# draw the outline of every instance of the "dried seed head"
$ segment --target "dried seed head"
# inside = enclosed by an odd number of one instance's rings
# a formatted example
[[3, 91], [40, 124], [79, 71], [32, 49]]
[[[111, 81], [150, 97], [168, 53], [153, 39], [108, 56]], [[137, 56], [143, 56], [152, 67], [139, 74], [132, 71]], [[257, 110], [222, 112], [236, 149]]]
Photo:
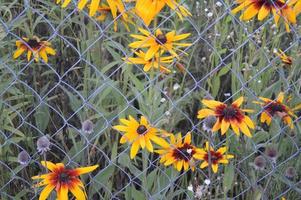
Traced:
[[82, 124], [82, 131], [86, 134], [90, 134], [92, 133], [94, 129], [94, 125], [92, 121], [88, 120], [85, 120]]
[[277, 156], [278, 156], [278, 152], [276, 148], [271, 146], [269, 147], [267, 147], [265, 151], [265, 155], [269, 158], [274, 162], [276, 162]]
[[216, 120], [217, 120], [215, 116], [209, 116], [205, 118], [203, 123], [203, 127], [202, 127], [204, 131], [209, 132], [211, 132], [213, 127], [216, 122]]
[[296, 171], [294, 167], [288, 167], [285, 172], [285, 176], [288, 178], [294, 178], [296, 175]]
[[47, 136], [44, 136], [40, 137], [37, 141], [37, 148], [38, 152], [42, 154], [50, 150], [50, 142]]
[[27, 165], [29, 163], [30, 159], [31, 159], [29, 153], [28, 155], [27, 151], [24, 150], [22, 151], [18, 154], [18, 162], [22, 165]]
[[257, 156], [254, 160], [254, 165], [257, 170], [263, 170], [266, 166], [266, 161], [264, 157], [260, 155], [261, 156]]

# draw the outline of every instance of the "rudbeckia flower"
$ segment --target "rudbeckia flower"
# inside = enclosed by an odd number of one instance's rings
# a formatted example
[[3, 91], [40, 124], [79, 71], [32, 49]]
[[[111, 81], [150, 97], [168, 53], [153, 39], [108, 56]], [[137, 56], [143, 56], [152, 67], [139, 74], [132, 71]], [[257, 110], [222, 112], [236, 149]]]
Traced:
[[163, 50], [168, 52], [173, 56], [177, 56], [174, 46], [185, 47], [187, 47], [191, 45], [190, 43], [177, 43], [177, 41], [182, 40], [186, 38], [191, 34], [189, 33], [177, 35], [175, 31], [167, 32], [169, 33], [165, 34], [159, 29], [155, 30], [155, 35], [153, 35], [145, 29], [139, 28], [139, 30], [143, 35], [130, 34], [132, 35], [130, 36], [139, 40], [129, 44], [129, 47], [134, 48], [149, 48], [147, 51], [144, 59], [149, 60], [154, 57], [155, 54]]
[[232, 10], [232, 13], [235, 14], [240, 11], [244, 10], [241, 16], [240, 17], [241, 20], [245, 20], [246, 21], [251, 19], [257, 15], [259, 21], [263, 20], [272, 12], [274, 16], [274, 20], [276, 25], [278, 25], [279, 20], [281, 17], [284, 21], [287, 33], [288, 32], [290, 32], [289, 23], [294, 24], [296, 24], [296, 15], [292, 7], [292, 6], [295, 2], [295, 0], [291, 1], [279, 0], [236, 0], [236, 2], [240, 5]]
[[157, 53], [154, 58], [153, 58], [149, 60], [145, 60], [145, 54], [144, 52], [140, 50], [139, 52], [135, 52], [135, 55], [138, 57], [130, 57], [126, 59], [126, 63], [131, 64], [140, 64], [144, 65], [143, 69], [146, 73], [147, 72], [152, 68], [158, 69], [159, 68], [161, 72], [166, 73], [170, 73], [171, 71], [167, 68], [164, 65], [164, 64], [173, 62], [173, 56], [167, 56], [163, 57], [162, 54], [163, 53]]
[[179, 172], [183, 167], [185, 171], [189, 169], [189, 166], [194, 172], [195, 166], [195, 160], [194, 155], [197, 155], [195, 154], [201, 150], [195, 147], [195, 146], [191, 144], [191, 133], [187, 133], [184, 139], [184, 141], [182, 141], [182, 136], [180, 132], [176, 137], [174, 135], [170, 135], [170, 140], [171, 144], [168, 146], [162, 149], [154, 151], [157, 153], [161, 156], [160, 161], [160, 163], [162, 163], [166, 166], [173, 165]]
[[219, 148], [216, 152], [209, 144], [209, 142], [206, 142], [205, 145], [205, 149], [200, 149], [200, 152], [196, 153], [194, 157], [203, 161], [200, 166], [201, 169], [208, 167], [211, 163], [211, 167], [214, 173], [217, 173], [218, 171], [218, 164], [225, 164], [225, 165], [229, 163], [229, 159], [235, 158], [234, 157], [234, 156], [230, 154], [225, 154], [227, 151], [227, 147], [223, 147]]
[[[130, 30], [128, 24], [128, 23], [133, 24], [133, 22], [130, 18], [130, 17], [126, 12], [125, 14], [125, 10], [124, 6], [120, 0], [116, 1], [109, 1], [111, 0], [107, 1], [110, 3], [109, 6], [105, 4], [101, 4], [98, 8], [97, 10], [97, 14], [99, 14], [96, 18], [96, 20], [103, 21], [107, 18], [108, 14], [111, 13], [114, 23], [114, 31], [117, 31], [118, 19], [121, 19], [121, 21], [124, 25], [128, 32]], [[119, 18], [120, 13], [121, 14], [121, 15]], [[119, 12], [123, 12], [121, 13]]]
[[284, 99], [284, 93], [280, 92], [276, 100], [274, 100], [262, 97], [259, 97], [262, 102], [259, 102], [255, 101], [254, 103], [262, 105], [263, 111], [260, 116], [260, 119], [261, 123], [265, 123], [270, 126], [273, 117], [276, 116], [281, 117], [281, 118], [292, 130], [294, 127], [292, 117], [297, 117], [294, 113], [294, 111], [301, 109], [301, 104], [291, 109], [286, 105], [283, 103]]
[[84, 185], [78, 176], [88, 173], [96, 169], [98, 165], [73, 169], [66, 168], [63, 163], [57, 163], [55, 164], [51, 162], [47, 161], [42, 161], [41, 164], [49, 170], [51, 171], [48, 173], [32, 177], [33, 180], [39, 179], [43, 180], [34, 186], [36, 187], [45, 186], [45, 187], [40, 194], [39, 200], [46, 200], [47, 198], [54, 189], [57, 193], [57, 200], [67, 200], [69, 191], [74, 195], [76, 199], [81, 200], [86, 200], [87, 195], [84, 189]]
[[288, 65], [292, 65], [293, 59], [292, 61], [292, 57], [286, 55], [283, 51], [279, 49], [279, 53], [277, 50], [275, 53], [282, 61], [283, 63]]
[[41, 41], [38, 37], [34, 36], [35, 37], [29, 38], [31, 39], [23, 37], [22, 40], [17, 40], [16, 43], [17, 49], [14, 53], [13, 58], [16, 59], [21, 56], [21, 55], [27, 51], [27, 60], [30, 61], [32, 54], [36, 62], [38, 62], [40, 57], [47, 63], [48, 61], [48, 54], [50, 55], [54, 55], [56, 54], [55, 50], [51, 47], [51, 43], [46, 41]]
[[182, 21], [184, 17], [191, 16], [191, 14], [185, 7], [180, 5], [174, 0], [136, 0], [135, 11], [136, 14], [142, 19], [146, 26], [150, 26], [149, 25], [153, 19], [157, 16], [164, 7], [166, 5], [170, 7], [171, 9], [176, 11], [176, 12]]
[[215, 124], [212, 128], [213, 132], [218, 130], [221, 129], [221, 134], [224, 135], [227, 131], [231, 124], [231, 127], [235, 134], [239, 135], [241, 130], [247, 137], [252, 137], [249, 128], [254, 129], [255, 127], [253, 122], [249, 117], [244, 114], [244, 112], [253, 112], [253, 110], [245, 109], [240, 109], [240, 107], [243, 102], [244, 97], [240, 97], [230, 105], [225, 104], [221, 102], [213, 100], [208, 100], [206, 99], [202, 100], [203, 105], [204, 105], [209, 108], [205, 108], [198, 111], [198, 116], [196, 116], [200, 119], [210, 116], [214, 116], [218, 119], [217, 120]]
[[144, 116], [141, 116], [140, 121], [141, 122], [137, 122], [132, 116], [129, 116], [129, 119], [120, 119], [121, 125], [114, 126], [113, 128], [117, 130], [126, 133], [121, 137], [120, 142], [122, 144], [128, 142], [132, 144], [130, 152], [130, 156], [132, 160], [136, 155], [141, 147], [143, 150], [146, 146], [146, 148], [149, 152], [153, 152], [153, 147], [152, 142], [154, 142], [159, 145], [163, 147], [167, 147], [168, 143], [163, 139], [157, 136], [159, 131], [154, 127], [152, 127]]

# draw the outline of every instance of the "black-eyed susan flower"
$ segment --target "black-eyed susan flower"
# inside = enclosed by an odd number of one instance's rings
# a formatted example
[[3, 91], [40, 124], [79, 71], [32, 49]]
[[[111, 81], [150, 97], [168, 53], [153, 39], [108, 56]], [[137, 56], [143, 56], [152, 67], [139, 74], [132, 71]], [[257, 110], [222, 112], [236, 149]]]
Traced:
[[50, 193], [54, 190], [56, 191], [58, 200], [67, 200], [69, 191], [74, 195], [76, 199], [81, 200], [86, 200], [87, 195], [84, 188], [84, 185], [78, 176], [94, 171], [98, 166], [98, 165], [73, 169], [66, 168], [63, 163], [57, 163], [55, 164], [51, 162], [47, 161], [42, 161], [41, 164], [51, 172], [45, 174], [39, 175], [32, 177], [33, 180], [42, 179], [42, 180], [34, 186], [37, 187], [46, 186], [40, 193], [39, 200], [46, 200]]
[[294, 24], [296, 24], [296, 15], [292, 7], [292, 6], [295, 2], [294, 1], [276, 0], [236, 0], [236, 2], [240, 5], [238, 6], [232, 10], [232, 13], [235, 14], [240, 11], [242, 11], [242, 13], [240, 17], [241, 20], [245, 20], [245, 21], [249, 20], [253, 18], [257, 15], [259, 21], [261, 21], [265, 19], [270, 13], [273, 13], [274, 17], [275, 24], [278, 25], [279, 19], [282, 18], [285, 24], [285, 25], [287, 32], [290, 32], [289, 23]]
[[16, 59], [21, 56], [21, 55], [27, 51], [27, 57], [28, 61], [30, 61], [32, 54], [36, 62], [38, 62], [40, 57], [47, 63], [48, 61], [48, 54], [51, 55], [55, 55], [56, 53], [56, 51], [51, 47], [51, 43], [47, 41], [41, 41], [38, 37], [34, 36], [35, 37], [29, 38], [31, 39], [23, 37], [22, 40], [17, 40], [16, 43], [17, 49], [14, 53], [13, 58]]
[[133, 42], [129, 44], [129, 47], [134, 48], [148, 48], [148, 49], [145, 55], [145, 60], [149, 60], [154, 57], [155, 54], [161, 51], [168, 52], [173, 56], [177, 56], [175, 46], [182, 47], [187, 47], [191, 45], [190, 43], [179, 43], [176, 41], [182, 40], [186, 38], [191, 34], [189, 33], [177, 35], [175, 31], [171, 31], [165, 34], [159, 29], [155, 30], [155, 35], [153, 35], [145, 29], [139, 28], [139, 31], [143, 34], [141, 35], [131, 34], [131, 37], [138, 39], [138, 41]]
[[153, 142], [163, 147], [168, 147], [168, 143], [162, 138], [157, 136], [159, 131], [154, 127], [149, 124], [147, 120], [144, 116], [141, 116], [140, 121], [141, 122], [137, 122], [132, 116], [129, 116], [129, 120], [121, 118], [120, 121], [123, 125], [117, 125], [113, 127], [115, 129], [122, 132], [126, 133], [121, 137], [120, 142], [122, 144], [128, 142], [132, 144], [130, 152], [130, 156], [132, 160], [135, 157], [141, 147], [143, 150], [146, 146], [146, 148], [149, 152], [153, 152], [153, 147], [152, 142]]
[[230, 154], [227, 154], [227, 147], [223, 147], [219, 148], [216, 152], [210, 145], [209, 142], [206, 142], [205, 145], [205, 149], [201, 149], [198, 153], [194, 155], [194, 157], [203, 161], [200, 166], [201, 169], [203, 169], [211, 165], [211, 167], [214, 173], [217, 173], [218, 171], [218, 165], [221, 164], [227, 165], [229, 163], [229, 159], [235, 158], [234, 157], [234, 156]]
[[126, 13], [125, 8], [121, 1], [120, 0], [116, 0], [114, 1], [108, 0], [109, 6], [105, 4], [100, 4], [97, 10], [96, 19], [100, 21], [104, 21], [110, 13], [112, 17], [114, 22], [114, 31], [117, 31], [118, 21], [119, 18], [121, 21], [124, 25], [128, 32], [130, 30], [128, 24], [133, 24], [133, 22], [128, 14]]
[[277, 98], [274, 100], [262, 97], [259, 97], [262, 102], [255, 101], [254, 103], [259, 104], [262, 106], [263, 110], [260, 116], [260, 119], [261, 123], [265, 123], [270, 126], [273, 117], [276, 116], [280, 117], [292, 130], [294, 127], [292, 117], [298, 117], [293, 113], [297, 110], [301, 109], [301, 104], [300, 104], [293, 108], [291, 108], [284, 104], [284, 93], [280, 92]]
[[160, 12], [164, 7], [166, 5], [176, 12], [178, 16], [179, 16], [182, 21], [183, 17], [191, 16], [191, 13], [185, 7], [181, 5], [175, 0], [136, 0], [135, 10], [135, 14], [136, 14], [142, 19], [146, 26], [148, 26], [151, 22]]
[[281, 50], [279, 48], [279, 52], [277, 51], [275, 51], [275, 53], [281, 60], [284, 64], [288, 65], [292, 65], [293, 61], [292, 57], [291, 57], [287, 55]]
[[180, 132], [176, 137], [174, 135], [170, 135], [170, 142], [171, 144], [169, 146], [159, 150], [154, 151], [159, 154], [160, 154], [161, 158], [160, 159], [160, 163], [162, 163], [166, 166], [172, 165], [179, 171], [181, 171], [183, 167], [185, 171], [189, 169], [189, 166], [193, 171], [195, 168], [195, 163], [196, 159], [193, 156], [201, 150], [195, 147], [195, 146], [191, 144], [191, 133], [187, 133], [183, 141], [182, 140], [182, 136]]
[[253, 110], [245, 109], [241, 109], [240, 107], [242, 104], [244, 99], [245, 98], [241, 97], [232, 103], [233, 104], [228, 105], [219, 101], [203, 99], [202, 102], [207, 108], [202, 109], [198, 111], [198, 119], [202, 119], [209, 116], [214, 116], [218, 119], [217, 120], [215, 124], [212, 128], [212, 132], [220, 130], [221, 128], [221, 135], [225, 134], [230, 127], [230, 125], [235, 134], [239, 135], [241, 130], [244, 134], [249, 137], [252, 137], [249, 128], [254, 129], [255, 127], [253, 122], [249, 117], [244, 114], [244, 112], [253, 112]]
[[135, 54], [138, 57], [130, 57], [126, 59], [126, 62], [129, 64], [139, 64], [144, 65], [143, 70], [146, 72], [148, 72], [151, 68], [158, 69], [162, 72], [165, 73], [170, 73], [171, 71], [163, 64], [169, 64], [173, 62], [173, 56], [162, 56], [162, 53], [159, 53], [155, 54], [154, 58], [148, 59], [150, 60], [145, 60], [145, 54], [144, 52], [140, 50], [141, 51], [136, 51]]

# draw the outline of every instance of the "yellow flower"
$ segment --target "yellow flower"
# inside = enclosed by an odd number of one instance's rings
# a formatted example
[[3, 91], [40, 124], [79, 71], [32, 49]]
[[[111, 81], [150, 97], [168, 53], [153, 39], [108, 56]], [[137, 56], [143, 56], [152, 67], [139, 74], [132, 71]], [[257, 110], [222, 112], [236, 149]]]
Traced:
[[76, 199], [81, 200], [86, 200], [87, 195], [84, 188], [84, 184], [82, 182], [78, 177], [83, 174], [88, 173], [96, 169], [98, 165], [73, 169], [65, 168], [64, 163], [57, 163], [55, 164], [51, 162], [47, 161], [42, 161], [41, 164], [45, 167], [51, 171], [49, 173], [36, 176], [32, 177], [33, 180], [39, 179], [43, 179], [39, 183], [34, 186], [36, 187], [45, 186], [40, 195], [39, 200], [46, 200], [50, 193], [55, 189], [57, 193], [57, 200], [67, 200], [69, 190], [74, 195]]
[[191, 13], [183, 6], [179, 5], [176, 1], [177, 0], [136, 0], [135, 11], [135, 12], [144, 22], [146, 26], [150, 26], [149, 25], [153, 19], [157, 16], [164, 7], [166, 5], [170, 7], [171, 9], [176, 11], [176, 12], [182, 21], [184, 17], [191, 16]]
[[138, 41], [133, 42], [129, 44], [129, 47], [134, 48], [150, 48], [147, 50], [144, 60], [149, 60], [154, 57], [155, 54], [163, 50], [168, 52], [173, 56], [177, 56], [174, 46], [185, 47], [192, 45], [189, 43], [177, 43], [177, 41], [182, 40], [186, 38], [191, 34], [189, 33], [177, 35], [175, 31], [168, 32], [167, 34], [163, 34], [161, 30], [159, 29], [156, 30], [155, 35], [153, 35], [145, 29], [139, 28], [139, 31], [144, 35], [139, 35], [131, 34], [131, 37], [138, 39]]
[[141, 122], [137, 122], [132, 116], [129, 116], [129, 120], [125, 119], [120, 119], [121, 125], [114, 126], [113, 128], [119, 131], [125, 132], [125, 134], [121, 137], [120, 142], [122, 144], [128, 142], [132, 144], [132, 146], [130, 152], [130, 156], [132, 160], [136, 155], [141, 147], [143, 150], [146, 146], [147, 151], [153, 152], [153, 146], [151, 142], [152, 141], [159, 145], [163, 147], [167, 147], [168, 143], [163, 139], [157, 136], [158, 132], [158, 130], [150, 125], [147, 120], [144, 116], [141, 116], [140, 121]]
[[162, 163], [166, 166], [173, 165], [179, 172], [183, 167], [185, 171], [189, 169], [189, 166], [194, 172], [195, 168], [195, 160], [194, 155], [201, 150], [197, 148], [191, 144], [191, 133], [187, 133], [184, 139], [184, 141], [182, 141], [182, 136], [180, 132], [176, 137], [174, 135], [170, 135], [170, 140], [171, 144], [169, 146], [159, 150], [154, 151], [157, 153], [161, 156], [160, 161], [160, 163]]
[[22, 40], [17, 40], [16, 43], [17, 49], [14, 53], [13, 58], [16, 59], [21, 56], [21, 55], [27, 51], [27, 60], [30, 61], [32, 54], [36, 62], [38, 62], [40, 57], [47, 63], [48, 61], [48, 54], [51, 55], [55, 55], [56, 53], [54, 49], [52, 48], [51, 47], [51, 43], [46, 41], [42, 41], [37, 37], [35, 36], [31, 38], [31, 39], [23, 37]]
[[261, 21], [263, 20], [272, 12], [274, 16], [274, 20], [276, 25], [278, 25], [279, 19], [283, 18], [287, 32], [290, 32], [289, 23], [296, 24], [296, 15], [292, 8], [292, 6], [295, 2], [296, 0], [291, 1], [279, 0], [272, 0], [274, 1], [268, 0], [236, 0], [236, 2], [240, 5], [232, 10], [233, 15], [242, 10], [244, 10], [241, 16], [240, 17], [241, 20], [249, 20], [258, 15], [258, 20]]
[[286, 55], [283, 51], [279, 49], [279, 53], [277, 50], [275, 53], [282, 61], [283, 63], [288, 65], [292, 65], [293, 59], [292, 61], [292, 57]]
[[196, 116], [200, 119], [210, 116], [214, 116], [218, 119], [212, 128], [212, 131], [216, 131], [220, 129], [221, 129], [221, 133], [222, 135], [226, 133], [230, 126], [231, 125], [232, 130], [239, 136], [241, 130], [247, 137], [252, 137], [249, 128], [254, 129], [255, 127], [253, 122], [249, 117], [244, 114], [244, 112], [253, 112], [253, 110], [245, 109], [240, 109], [240, 107], [243, 102], [243, 97], [240, 97], [230, 105], [225, 104], [221, 102], [213, 100], [209, 100], [205, 99], [201, 102], [208, 108], [202, 109], [198, 112], [198, 116]]
[[[117, 30], [118, 19], [122, 19], [121, 20], [128, 32], [129, 30], [128, 22], [129, 23], [133, 24], [133, 22], [130, 18], [128, 14], [127, 14], [124, 6], [121, 0], [107, 0], [108, 4], [108, 5], [103, 4], [99, 5], [98, 10], [97, 8], [97, 13], [101, 14], [95, 18], [100, 21], [104, 21], [106, 18], [108, 13], [111, 13], [113, 19], [114, 25], [114, 31], [118, 31]], [[120, 15], [122, 16], [119, 16]]]
[[259, 104], [263, 107], [263, 111], [261, 114], [260, 119], [261, 123], [265, 123], [269, 125], [271, 124], [272, 119], [275, 115], [281, 117], [281, 118], [292, 130], [294, 127], [292, 117], [297, 117], [294, 113], [294, 111], [301, 109], [301, 104], [292, 109], [283, 103], [284, 99], [284, 93], [280, 92], [276, 100], [275, 101], [267, 98], [261, 97], [259, 97], [262, 102], [258, 102], [256, 101], [253, 103]]
[[162, 64], [167, 63], [172, 63], [173, 61], [173, 56], [168, 56], [164, 57], [163, 58], [162, 53], [157, 53], [154, 58], [153, 58], [149, 60], [145, 60], [145, 54], [144, 52], [140, 50], [139, 52], [135, 52], [135, 55], [137, 55], [137, 57], [130, 57], [126, 59], [126, 63], [131, 64], [140, 64], [144, 65], [143, 71], [147, 72], [152, 68], [158, 69], [159, 68], [161, 72], [168, 73], [172, 72]]
[[227, 151], [227, 147], [223, 147], [219, 148], [216, 152], [209, 144], [209, 142], [206, 142], [205, 145], [205, 149], [200, 149], [200, 151], [196, 154], [193, 156], [197, 159], [203, 160], [203, 161], [200, 166], [201, 169], [206, 168], [206, 167], [211, 165], [211, 167], [214, 173], [217, 173], [218, 171], [218, 164], [225, 164], [225, 165], [229, 163], [229, 159], [235, 158], [234, 157], [234, 156], [230, 154], [225, 154]]

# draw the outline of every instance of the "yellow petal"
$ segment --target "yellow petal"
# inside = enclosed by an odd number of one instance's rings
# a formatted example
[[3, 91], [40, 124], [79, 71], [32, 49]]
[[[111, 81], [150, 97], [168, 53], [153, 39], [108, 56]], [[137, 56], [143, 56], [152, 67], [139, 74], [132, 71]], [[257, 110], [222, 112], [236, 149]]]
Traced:
[[155, 54], [159, 51], [160, 45], [154, 45], [150, 47], [146, 53], [144, 60], [145, 58], [145, 60], [149, 60], [153, 58]]
[[62, 8], [64, 8], [68, 6], [71, 1], [72, 0], [65, 0], [63, 4], [62, 3]]
[[242, 10], [246, 7], [252, 3], [254, 2], [251, 0], [247, 0], [243, 2], [238, 6], [231, 11], [232, 14], [236, 14], [238, 12]]
[[32, 55], [32, 51], [28, 51], [27, 56], [27, 60], [30, 61]]
[[71, 187], [70, 189], [71, 193], [75, 196], [76, 200], [86, 200], [86, 195], [85, 193], [80, 187], [76, 186], [75, 187]]
[[64, 185], [61, 185], [61, 186], [58, 191], [58, 200], [68, 200], [68, 187]]
[[202, 100], [202, 103], [209, 108], [214, 109], [218, 106], [223, 105], [225, 105], [223, 103], [218, 101], [213, 100], [209, 100], [206, 99]]
[[48, 63], [48, 59], [45, 49], [41, 49], [39, 52], [39, 53], [41, 57], [45, 62], [46, 63]]
[[240, 107], [244, 100], [244, 99], [245, 98], [241, 97], [239, 98], [232, 103], [232, 105], [237, 105], [235, 106]]
[[218, 164], [212, 164], [212, 169], [214, 173], [217, 173], [218, 171]]
[[244, 122], [239, 123], [238, 125], [240, 129], [246, 136], [251, 138], [252, 136], [248, 127]]
[[231, 127], [235, 134], [238, 136], [240, 135], [239, 128], [236, 123], [237, 122], [231, 122]]
[[271, 10], [270, 9], [268, 6], [263, 5], [260, 9], [258, 15], [258, 20], [260, 20], [260, 21], [266, 18], [269, 14]]
[[26, 48], [21, 48], [17, 49], [14, 53], [13, 58], [16, 59], [17, 58], [25, 52]]
[[244, 116], [244, 120], [243, 118], [244, 121], [247, 125], [249, 127], [252, 129], [256, 128], [255, 127], [254, 123], [253, 122], [248, 116]]
[[95, 165], [91, 166], [78, 168], [75, 169], [76, 171], [79, 175], [88, 173], [94, 171], [97, 167], [98, 169], [99, 165]]
[[113, 126], [114, 129], [120, 131], [125, 132], [129, 130], [129, 127], [121, 125], [120, 125]]
[[139, 142], [142, 149], [146, 148], [145, 147], [145, 137], [143, 136], [139, 136]]
[[184, 143], [186, 144], [190, 144], [191, 142], [191, 133], [189, 133], [191, 132], [187, 133], [184, 139]]
[[201, 169], [206, 168], [208, 166], [208, 162], [206, 161], [202, 162], [202, 164], [200, 166]]
[[240, 17], [241, 20], [245, 20], [245, 21], [249, 20], [255, 16], [256, 16], [259, 11], [259, 9], [256, 4], [256, 3], [252, 4], [243, 12], [243, 13]]
[[101, 0], [92, 0], [90, 7], [89, 16], [94, 16], [98, 8], [100, 1]]
[[218, 119], [212, 128], [212, 130], [213, 132], [218, 131], [221, 127], [221, 123], [219, 119]]
[[228, 128], [229, 130], [230, 122], [228, 122], [224, 119], [223, 118], [221, 125], [221, 134], [223, 135], [227, 132]]
[[153, 146], [150, 140], [148, 139], [146, 140], [145, 141], [146, 147], [148, 151], [153, 152]]
[[78, 9], [81, 10], [84, 8], [88, 1], [89, 0], [80, 0], [78, 4]]
[[281, 103], [283, 102], [284, 98], [284, 93], [282, 92], [280, 92], [277, 97], [277, 101]]
[[135, 157], [139, 150], [140, 146], [140, 144], [139, 139], [135, 139], [137, 140], [133, 142], [135, 143], [133, 143], [130, 151], [130, 156], [132, 160], [134, 157]]
[[148, 124], [148, 123], [147, 119], [143, 116], [141, 116], [140, 123], [141, 124], [147, 126]]
[[55, 187], [55, 185], [52, 185], [50, 184], [46, 186], [41, 192], [39, 198], [39, 200], [46, 200], [50, 194], [51, 192]]
[[176, 167], [178, 171], [181, 171], [183, 164], [184, 161], [183, 160], [179, 160], [178, 162], [177, 160], [177, 167]]
[[164, 148], [168, 148], [169, 146], [169, 144], [162, 138], [156, 136], [152, 136], [151, 138], [150, 136], [150, 140], [154, 141], [155, 143]]
[[198, 115], [197, 118], [201, 119], [211, 115], [214, 115], [215, 112], [213, 110], [207, 109], [202, 109], [198, 111]]
[[55, 164], [49, 161], [41, 161], [41, 164], [45, 167], [51, 171], [55, 170], [57, 167]]
[[218, 149], [217, 152], [223, 154], [227, 151], [227, 147], [222, 147]]

